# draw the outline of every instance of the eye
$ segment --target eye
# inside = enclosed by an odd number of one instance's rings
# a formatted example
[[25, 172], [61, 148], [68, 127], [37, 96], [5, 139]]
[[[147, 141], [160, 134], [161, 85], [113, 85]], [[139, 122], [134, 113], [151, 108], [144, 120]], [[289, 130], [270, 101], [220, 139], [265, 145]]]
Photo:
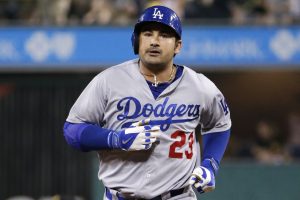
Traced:
[[141, 34], [144, 34], [142, 35], [148, 37], [152, 35], [153, 34], [149, 31], [145, 31]]
[[167, 32], [162, 32], [161, 35], [162, 37], [167, 38], [171, 38], [172, 36], [172, 34]]

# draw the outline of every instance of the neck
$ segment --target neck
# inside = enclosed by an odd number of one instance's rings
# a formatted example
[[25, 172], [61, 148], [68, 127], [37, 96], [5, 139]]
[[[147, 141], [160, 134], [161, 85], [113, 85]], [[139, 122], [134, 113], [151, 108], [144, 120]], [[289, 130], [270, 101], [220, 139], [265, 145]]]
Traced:
[[157, 86], [158, 83], [167, 82], [171, 82], [175, 76], [176, 72], [176, 68], [173, 64], [173, 62], [172, 62], [169, 64], [162, 67], [161, 66], [155, 67], [157, 66], [148, 66], [144, 65], [140, 60], [139, 62], [140, 72], [144, 77], [147, 80], [153, 83], [154, 86]]

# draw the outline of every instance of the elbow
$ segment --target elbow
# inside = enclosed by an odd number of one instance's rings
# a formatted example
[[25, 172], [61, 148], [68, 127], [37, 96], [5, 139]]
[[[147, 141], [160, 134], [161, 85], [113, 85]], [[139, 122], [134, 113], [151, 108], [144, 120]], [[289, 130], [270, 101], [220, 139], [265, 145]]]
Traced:
[[66, 141], [68, 145], [77, 150], [82, 151], [84, 150], [81, 148], [80, 141], [78, 135], [79, 133], [75, 126], [76, 125], [68, 122], [65, 122], [63, 129], [64, 136], [65, 140]]

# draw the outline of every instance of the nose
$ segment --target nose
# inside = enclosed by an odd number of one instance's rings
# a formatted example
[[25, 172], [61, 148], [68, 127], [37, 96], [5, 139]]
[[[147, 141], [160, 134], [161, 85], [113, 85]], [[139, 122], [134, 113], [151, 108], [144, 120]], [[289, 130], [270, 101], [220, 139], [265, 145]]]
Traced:
[[151, 40], [150, 46], [151, 45], [152, 47], [156, 47], [159, 46], [159, 34], [154, 32], [150, 40]]

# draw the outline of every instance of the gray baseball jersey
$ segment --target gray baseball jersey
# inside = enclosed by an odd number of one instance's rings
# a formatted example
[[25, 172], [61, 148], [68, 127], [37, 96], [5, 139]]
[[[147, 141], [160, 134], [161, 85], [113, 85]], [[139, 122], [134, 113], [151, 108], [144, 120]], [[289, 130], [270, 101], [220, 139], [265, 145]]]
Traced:
[[154, 144], [150, 150], [136, 151], [127, 152], [122, 150], [102, 150], [98, 152], [100, 163], [98, 176], [106, 187], [143, 198], [152, 198], [168, 191], [188, 186], [188, 181], [194, 168], [198, 157], [195, 136], [195, 129], [199, 123], [202, 128], [202, 134], [206, 134], [228, 130], [231, 125], [230, 114], [222, 94], [214, 84], [204, 76], [184, 66], [183, 75], [171, 84], [155, 99], [145, 79], [139, 70], [137, 59], [109, 68], [98, 74], [86, 87], [73, 106], [67, 119], [68, 122], [77, 123], [90, 122], [109, 129], [118, 130], [126, 128], [132, 123], [149, 117], [154, 123], [159, 125], [163, 133], [158, 142]]

